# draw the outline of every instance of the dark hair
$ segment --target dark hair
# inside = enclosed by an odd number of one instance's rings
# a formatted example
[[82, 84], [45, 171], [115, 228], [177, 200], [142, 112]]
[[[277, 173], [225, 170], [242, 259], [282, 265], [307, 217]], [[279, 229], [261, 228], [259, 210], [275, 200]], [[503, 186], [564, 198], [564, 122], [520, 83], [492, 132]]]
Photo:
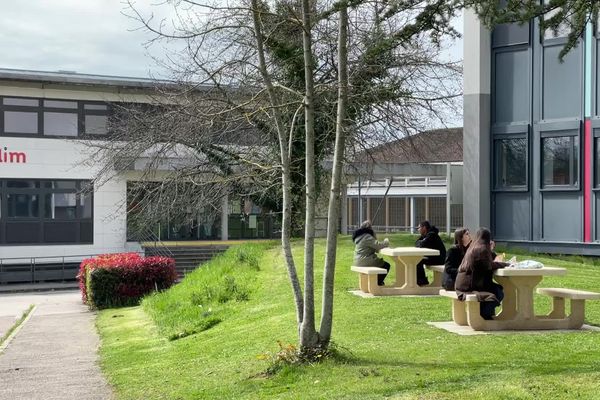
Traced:
[[372, 228], [372, 224], [370, 220], [365, 220], [355, 232], [353, 233], [352, 238], [353, 241], [358, 237], [366, 233], [369, 234], [375, 238], [376, 238], [376, 235]]
[[490, 247], [491, 239], [491, 232], [486, 228], [479, 228], [476, 233], [474, 238], [467, 251], [459, 268], [459, 272], [465, 272], [479, 262], [483, 261], [491, 263], [493, 260], [492, 252]]
[[428, 231], [431, 230], [431, 226], [432, 227], [429, 221], [427, 220], [423, 221], [418, 225], [421, 227], [425, 227]]
[[491, 233], [489, 229], [481, 227], [477, 231], [473, 240], [475, 243], [489, 247], [491, 243]]
[[462, 227], [457, 229], [456, 230], [454, 234], [454, 244], [460, 249], [463, 254], [466, 252], [467, 248], [463, 245], [463, 241], [462, 240], [465, 234], [469, 232], [470, 231], [466, 228]]

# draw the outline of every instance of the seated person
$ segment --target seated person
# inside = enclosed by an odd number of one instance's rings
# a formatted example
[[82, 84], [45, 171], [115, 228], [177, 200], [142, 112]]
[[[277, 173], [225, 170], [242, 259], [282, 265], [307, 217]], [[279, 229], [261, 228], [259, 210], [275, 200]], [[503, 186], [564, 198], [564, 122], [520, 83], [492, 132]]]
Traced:
[[458, 228], [454, 234], [454, 244], [447, 252], [442, 280], [442, 285], [446, 290], [455, 291], [455, 283], [458, 271], [458, 269], [471, 242], [470, 231], [466, 228]]
[[[369, 266], [387, 269], [388, 273], [391, 265], [375, 255], [382, 249], [389, 246], [389, 242], [387, 238], [382, 242], [378, 241], [372, 227], [371, 221], [367, 220], [361, 224], [360, 228], [353, 233], [352, 238], [355, 245], [354, 260], [354, 266]], [[385, 278], [387, 274], [378, 274], [378, 285], [383, 287]]]
[[446, 250], [442, 240], [439, 235], [439, 231], [436, 227], [431, 225], [429, 221], [424, 221], [419, 224], [418, 230], [421, 235], [415, 244], [416, 247], [434, 249], [439, 251], [439, 256], [429, 256], [420, 261], [417, 265], [417, 284], [420, 286], [424, 286], [430, 284], [425, 274], [424, 265], [440, 265], [444, 263], [446, 256]]
[[504, 295], [502, 286], [493, 281], [493, 273], [497, 269], [506, 267], [508, 264], [494, 259], [494, 255], [492, 251], [493, 242], [491, 240], [491, 234], [489, 230], [485, 228], [480, 228], [477, 232], [473, 241], [466, 253], [458, 271], [455, 287], [459, 300], [464, 300], [467, 293], [474, 292], [477, 296], [480, 302], [480, 315], [487, 320], [491, 320], [495, 314], [495, 308], [500, 305]]

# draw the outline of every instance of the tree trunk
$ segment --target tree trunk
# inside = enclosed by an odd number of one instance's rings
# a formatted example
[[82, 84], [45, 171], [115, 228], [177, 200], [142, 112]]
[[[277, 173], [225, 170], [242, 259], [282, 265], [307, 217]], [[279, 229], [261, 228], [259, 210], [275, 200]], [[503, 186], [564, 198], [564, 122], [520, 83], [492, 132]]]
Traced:
[[332, 171], [331, 187], [328, 208], [327, 242], [323, 281], [323, 298], [320, 328], [320, 339], [323, 345], [327, 346], [330, 341], [332, 329], [334, 283], [337, 243], [338, 224], [340, 212], [340, 198], [342, 171], [342, 166], [344, 158], [346, 133], [346, 111], [348, 95], [348, 64], [347, 41], [348, 17], [347, 6], [343, 5], [339, 11], [338, 62], [338, 98], [336, 122], [336, 133]]
[[311, 4], [309, 0], [302, 0], [303, 42], [303, 46], [305, 81], [305, 101], [304, 105], [305, 125], [305, 193], [306, 197], [305, 226], [305, 247], [304, 255], [305, 259], [304, 304], [304, 316], [300, 331], [300, 349], [313, 348], [318, 345], [319, 341], [318, 335], [315, 329], [314, 306], [314, 243], [315, 221], [315, 154], [314, 150], [315, 144], [314, 115], [314, 86], [312, 48]]
[[266, 86], [273, 112], [279, 143], [281, 156], [283, 200], [282, 227], [282, 247], [285, 257], [288, 274], [293, 291], [296, 308], [297, 321], [299, 325], [303, 321], [304, 309], [302, 292], [299, 281], [292, 252], [290, 240], [291, 236], [291, 218], [292, 214], [291, 205], [291, 167], [290, 156], [288, 146], [288, 134], [283, 123], [279, 108], [280, 104], [275, 93], [274, 87], [267, 69], [263, 44], [264, 38], [262, 32], [258, 0], [252, 0], [252, 9], [254, 28], [257, 46], [257, 53], [259, 61], [259, 68]]

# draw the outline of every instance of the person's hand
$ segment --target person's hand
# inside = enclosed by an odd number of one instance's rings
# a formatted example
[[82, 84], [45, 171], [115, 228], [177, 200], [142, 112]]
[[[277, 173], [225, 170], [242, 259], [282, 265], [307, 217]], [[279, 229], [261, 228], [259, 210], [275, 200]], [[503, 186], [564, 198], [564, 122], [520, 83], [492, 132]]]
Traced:
[[388, 238], [384, 238], [383, 243], [385, 246], [389, 246], [389, 240]]
[[491, 240], [490, 242], [490, 246], [491, 250], [494, 250], [496, 246], [495, 241]]
[[494, 261], [497, 262], [504, 262], [505, 256], [505, 254], [504, 253], [500, 253], [502, 254], [498, 254], [495, 258]]

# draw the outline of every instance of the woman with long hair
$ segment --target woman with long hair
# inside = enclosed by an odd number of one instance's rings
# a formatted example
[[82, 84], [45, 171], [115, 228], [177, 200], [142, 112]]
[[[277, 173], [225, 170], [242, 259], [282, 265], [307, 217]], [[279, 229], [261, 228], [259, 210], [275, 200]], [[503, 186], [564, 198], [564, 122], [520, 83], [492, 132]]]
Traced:
[[457, 276], [459, 267], [472, 240], [468, 229], [463, 227], [456, 229], [454, 236], [454, 245], [448, 250], [445, 262], [445, 266], [442, 278], [442, 285], [446, 290], [455, 291], [455, 283]]
[[485, 228], [480, 228], [477, 232], [471, 244], [466, 252], [458, 271], [455, 287], [458, 297], [461, 301], [465, 299], [466, 294], [471, 293], [476, 294], [480, 303], [480, 313], [483, 318], [488, 320], [492, 319], [495, 314], [495, 308], [500, 305], [504, 295], [502, 286], [493, 281], [493, 274], [496, 269], [507, 267], [507, 263], [496, 261], [492, 248], [491, 232]]
[[[372, 228], [371, 221], [367, 220], [361, 224], [360, 228], [353, 233], [352, 239], [355, 245], [354, 260], [354, 265], [359, 266], [366, 266], [382, 268], [386, 269], [389, 273], [390, 265], [375, 254], [382, 249], [389, 246], [389, 242], [387, 238], [381, 242], [376, 239], [376, 235]], [[384, 280], [387, 274], [378, 274], [378, 286], [384, 286]]]

